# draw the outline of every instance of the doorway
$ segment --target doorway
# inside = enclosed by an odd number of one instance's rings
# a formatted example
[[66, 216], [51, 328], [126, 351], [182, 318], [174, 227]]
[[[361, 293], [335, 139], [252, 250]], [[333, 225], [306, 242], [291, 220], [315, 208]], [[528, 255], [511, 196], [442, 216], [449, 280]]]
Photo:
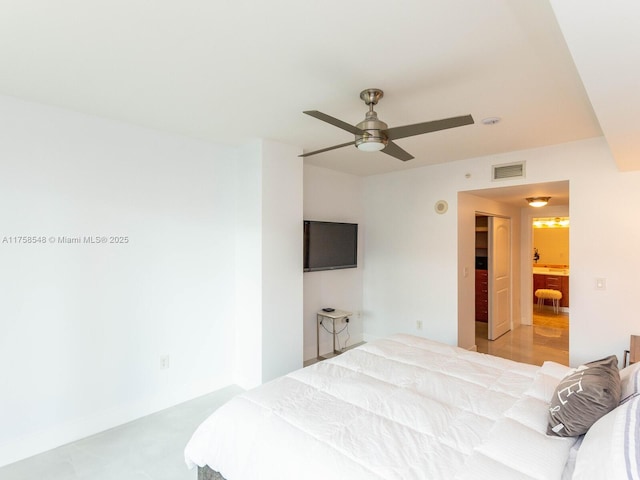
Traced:
[[[533, 281], [533, 239], [532, 222], [534, 217], [545, 216], [569, 216], [569, 181], [547, 183], [524, 185], [460, 192], [458, 198], [460, 280], [459, 301], [459, 345], [465, 348], [475, 349], [523, 362], [539, 364], [544, 360], [552, 360], [568, 364], [568, 352], [561, 350], [556, 343], [556, 335], [552, 330], [557, 327], [551, 321], [562, 317], [551, 317], [552, 305], [546, 305], [542, 312], [548, 323], [534, 326], [534, 314], [537, 315]], [[475, 300], [475, 278], [467, 274], [467, 264], [474, 270], [475, 242], [475, 212], [489, 212], [512, 218], [513, 247], [512, 268], [512, 330], [493, 342], [488, 341], [487, 324], [479, 325], [485, 330], [476, 337]], [[549, 205], [540, 209], [529, 207], [524, 199], [532, 196], [552, 196]], [[568, 326], [561, 336], [566, 343], [569, 333]], [[474, 243], [469, 245], [469, 238], [474, 238]], [[494, 347], [489, 350], [489, 343]], [[569, 313], [561, 310], [562, 314]]]
[[[530, 268], [523, 268], [523, 275], [531, 278], [529, 294], [523, 296], [523, 302], [531, 305], [529, 321], [522, 324], [495, 342], [487, 341], [481, 326], [477, 333], [478, 351], [522, 362], [540, 365], [545, 361], [550, 360], [565, 365], [569, 365], [569, 310], [570, 306], [569, 285], [570, 281], [569, 244], [569, 216], [536, 216], [536, 212], [529, 212], [523, 218], [523, 231], [528, 229], [528, 234], [523, 236], [523, 243], [531, 243], [531, 250], [522, 248], [524, 252], [531, 252], [529, 258], [525, 260]], [[538, 298], [535, 293], [540, 290], [550, 290], [561, 296], [555, 307], [552, 298]], [[562, 212], [561, 208], [555, 208], [555, 213]]]
[[[531, 222], [532, 256], [532, 324], [536, 337], [536, 342], [549, 358], [563, 364], [569, 364], [569, 333], [570, 319], [569, 315], [570, 301], [569, 291], [570, 273], [569, 253], [570, 249], [570, 216], [557, 216], [542, 216], [534, 217]], [[542, 289], [553, 292], [559, 299], [554, 300], [541, 298], [535, 294]]]

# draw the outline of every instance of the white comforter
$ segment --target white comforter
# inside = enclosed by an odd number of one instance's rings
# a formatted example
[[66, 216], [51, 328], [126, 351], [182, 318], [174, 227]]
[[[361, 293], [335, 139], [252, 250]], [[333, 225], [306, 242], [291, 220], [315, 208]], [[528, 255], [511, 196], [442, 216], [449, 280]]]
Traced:
[[294, 372], [236, 397], [218, 410], [197, 429], [184, 452], [188, 466], [208, 465], [229, 480], [282, 479], [489, 479], [494, 480], [535, 479], [548, 480], [561, 478], [574, 439], [546, 437], [548, 401], [558, 380], [568, 368], [548, 362], [542, 368], [468, 351], [409, 335], [397, 335], [369, 343], [334, 358]]

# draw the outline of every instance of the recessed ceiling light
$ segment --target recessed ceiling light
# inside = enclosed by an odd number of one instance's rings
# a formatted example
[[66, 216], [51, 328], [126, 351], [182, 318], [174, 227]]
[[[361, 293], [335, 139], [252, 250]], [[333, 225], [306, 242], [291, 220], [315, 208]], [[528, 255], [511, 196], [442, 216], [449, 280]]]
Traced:
[[482, 123], [485, 125], [493, 125], [499, 123], [501, 120], [501, 118], [497, 117], [489, 117], [484, 119], [483, 118]]

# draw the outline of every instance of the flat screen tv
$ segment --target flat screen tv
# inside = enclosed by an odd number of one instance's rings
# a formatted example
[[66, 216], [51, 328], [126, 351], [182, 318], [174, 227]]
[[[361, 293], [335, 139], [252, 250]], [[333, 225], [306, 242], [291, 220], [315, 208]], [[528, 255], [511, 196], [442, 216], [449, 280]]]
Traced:
[[357, 246], [358, 224], [313, 221], [305, 220], [304, 225], [304, 272], [352, 268], [357, 268]]

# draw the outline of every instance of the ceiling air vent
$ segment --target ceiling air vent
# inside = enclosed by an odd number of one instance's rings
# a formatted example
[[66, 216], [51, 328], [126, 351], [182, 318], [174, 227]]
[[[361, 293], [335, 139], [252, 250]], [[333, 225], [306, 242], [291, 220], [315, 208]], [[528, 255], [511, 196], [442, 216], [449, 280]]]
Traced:
[[518, 178], [525, 178], [525, 162], [519, 162], [519, 163], [496, 165], [492, 166], [492, 180], [498, 180]]

